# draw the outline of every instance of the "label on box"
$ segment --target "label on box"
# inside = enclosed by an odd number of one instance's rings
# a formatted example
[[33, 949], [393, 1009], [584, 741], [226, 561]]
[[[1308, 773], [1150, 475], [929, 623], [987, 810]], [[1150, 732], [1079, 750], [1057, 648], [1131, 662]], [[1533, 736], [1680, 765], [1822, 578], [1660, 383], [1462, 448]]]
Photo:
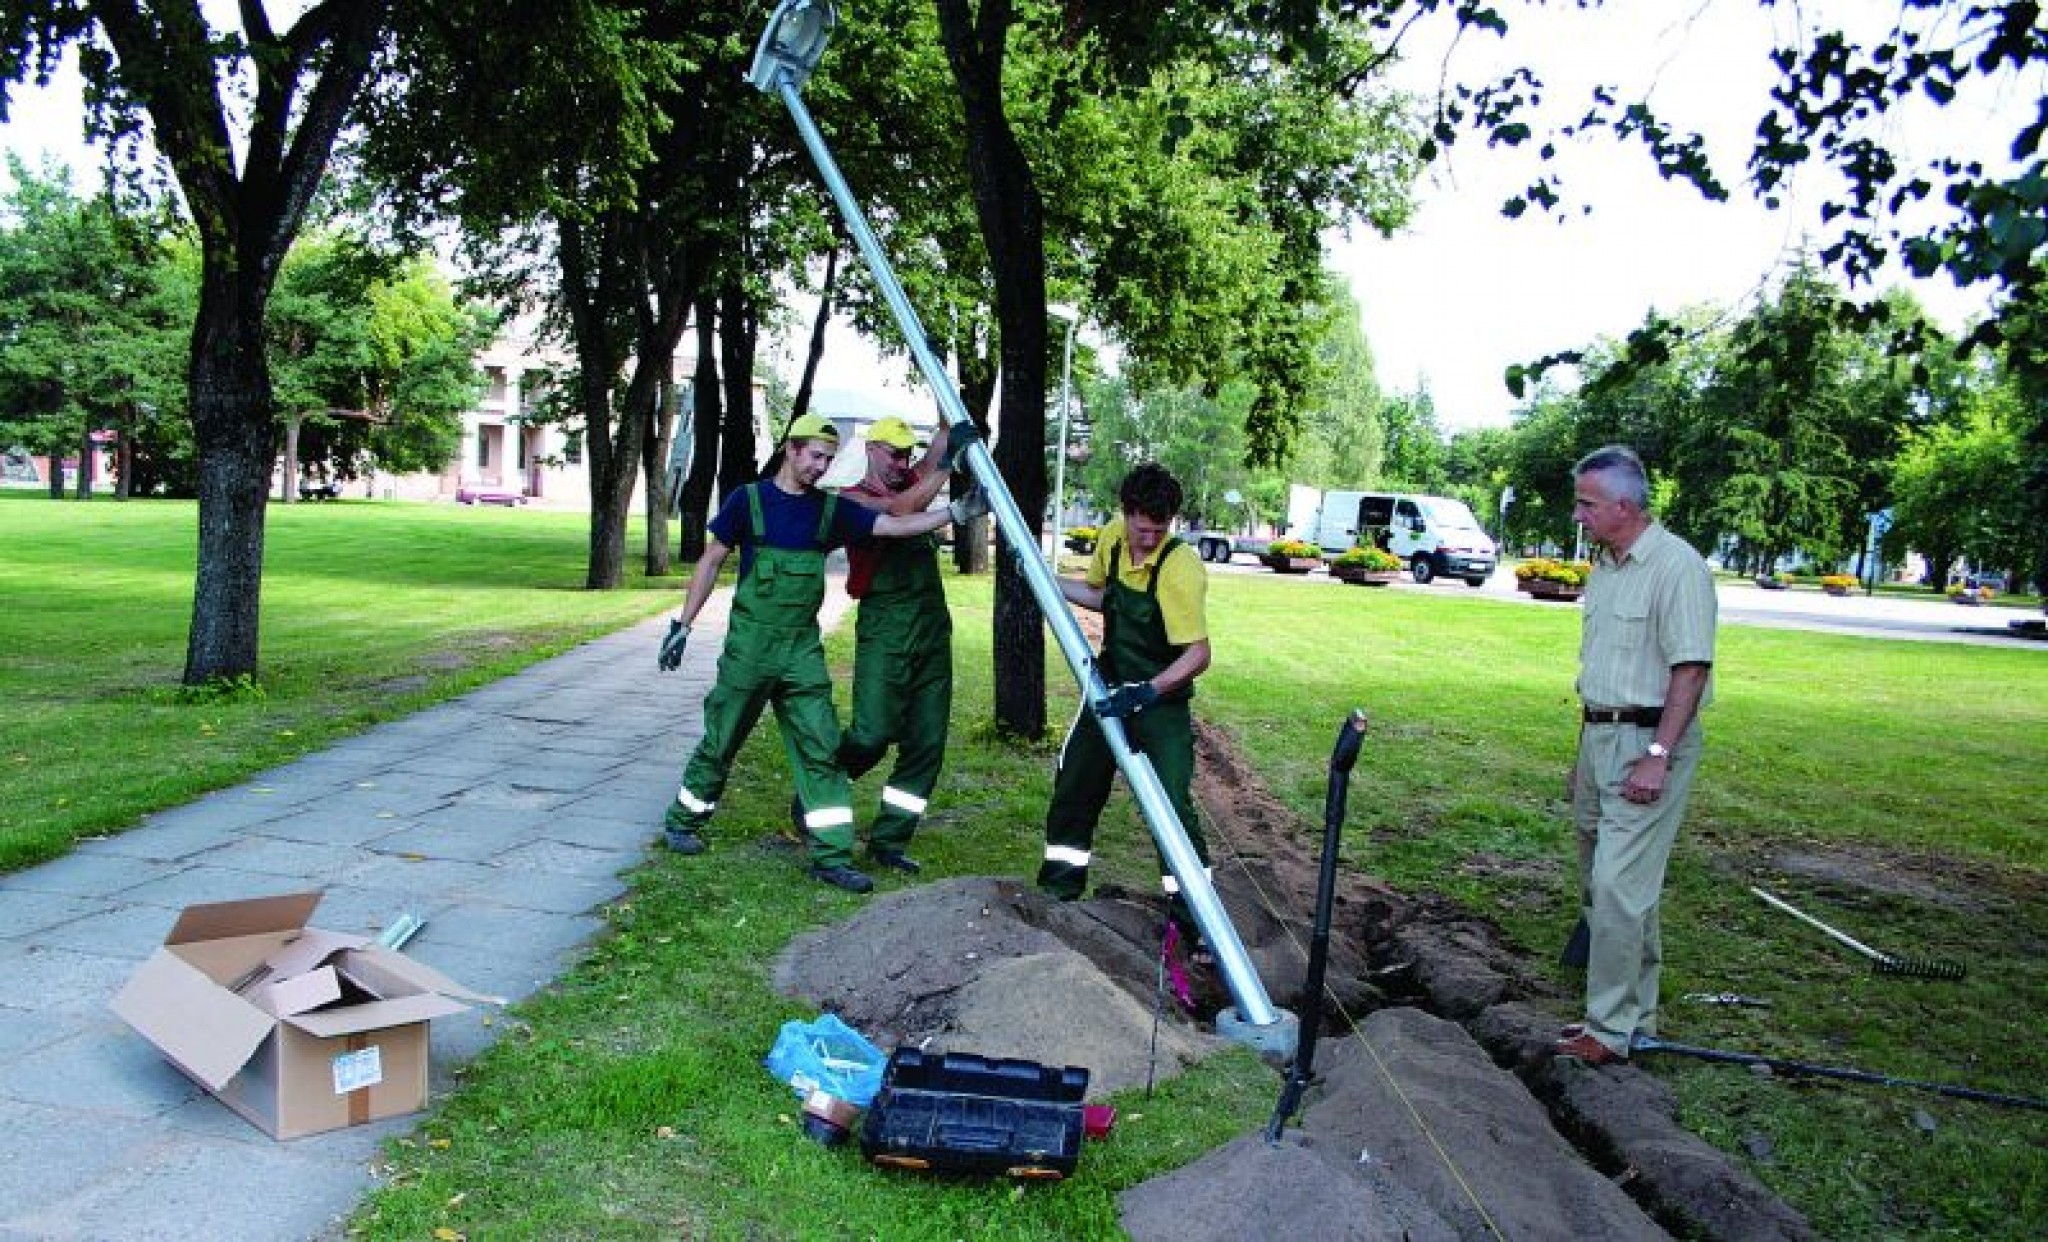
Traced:
[[344, 1095], [354, 1091], [376, 1085], [382, 1081], [381, 1048], [373, 1045], [360, 1050], [336, 1056], [332, 1063], [334, 1090], [337, 1095]]

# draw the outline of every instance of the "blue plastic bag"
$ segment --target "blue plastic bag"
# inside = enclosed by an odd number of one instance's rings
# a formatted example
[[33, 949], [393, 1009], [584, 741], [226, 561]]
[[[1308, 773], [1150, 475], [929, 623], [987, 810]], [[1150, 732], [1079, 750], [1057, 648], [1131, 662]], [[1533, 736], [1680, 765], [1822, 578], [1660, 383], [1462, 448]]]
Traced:
[[784, 1023], [764, 1064], [776, 1078], [789, 1084], [800, 1099], [808, 1096], [819, 1089], [861, 1108], [866, 1108], [880, 1089], [887, 1058], [877, 1047], [835, 1015], [827, 1013], [809, 1021], [793, 1020]]

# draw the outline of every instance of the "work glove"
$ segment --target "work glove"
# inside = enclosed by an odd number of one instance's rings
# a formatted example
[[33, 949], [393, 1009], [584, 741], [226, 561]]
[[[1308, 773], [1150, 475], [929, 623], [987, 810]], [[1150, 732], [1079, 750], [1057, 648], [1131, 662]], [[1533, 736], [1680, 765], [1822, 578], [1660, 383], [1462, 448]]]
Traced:
[[1111, 689], [1107, 697], [1097, 707], [1097, 715], [1104, 718], [1120, 718], [1136, 715], [1157, 701], [1160, 693], [1150, 681], [1138, 681], [1125, 683]]
[[970, 445], [980, 438], [979, 428], [970, 419], [947, 424], [948, 441], [939, 463], [939, 469], [950, 471], [957, 468], [957, 463]]
[[661, 644], [658, 659], [659, 671], [674, 671], [680, 666], [691, 631], [689, 627], [679, 620], [671, 618], [669, 631]]
[[951, 522], [956, 526], [961, 526], [971, 520], [988, 514], [990, 510], [987, 494], [983, 488], [977, 484], [964, 495], [948, 504], [948, 511]]

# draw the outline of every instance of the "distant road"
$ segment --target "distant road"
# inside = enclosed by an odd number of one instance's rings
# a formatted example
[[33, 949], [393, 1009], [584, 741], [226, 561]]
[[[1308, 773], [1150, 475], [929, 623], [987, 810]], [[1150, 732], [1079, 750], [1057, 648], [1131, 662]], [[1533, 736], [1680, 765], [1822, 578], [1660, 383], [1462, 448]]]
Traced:
[[[1883, 638], [2033, 648], [2048, 652], [2048, 641], [2018, 637], [2007, 625], [2011, 620], [2042, 619], [2041, 612], [1991, 606], [1964, 606], [1939, 598], [1914, 599], [1856, 594], [1839, 598], [1808, 590], [1767, 591], [1743, 582], [1721, 581], [1718, 588], [1722, 623], [1809, 630]], [[1532, 599], [1516, 591], [1511, 570], [1503, 568], [1477, 591], [1456, 580], [1442, 579], [1423, 587], [1405, 579], [1386, 588], [1344, 588], [1356, 590], [1386, 590], [1513, 599], [1528, 606], [1554, 608], [1572, 606]], [[1249, 557], [1239, 556], [1230, 565], [1211, 568], [1231, 574], [1271, 574], [1269, 570]], [[1292, 578], [1308, 587], [1345, 587], [1321, 572]]]

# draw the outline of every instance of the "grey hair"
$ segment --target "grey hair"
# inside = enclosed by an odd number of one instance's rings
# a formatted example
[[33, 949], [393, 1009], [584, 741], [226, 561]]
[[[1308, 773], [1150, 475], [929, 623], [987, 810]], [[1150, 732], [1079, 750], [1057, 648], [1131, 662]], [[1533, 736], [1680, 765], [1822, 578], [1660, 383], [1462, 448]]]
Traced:
[[1604, 475], [1614, 499], [1628, 501], [1640, 511], [1647, 512], [1647, 476], [1642, 461], [1635, 451], [1623, 445], [1607, 445], [1593, 451], [1576, 463], [1572, 473], [1575, 481], [1588, 474]]

